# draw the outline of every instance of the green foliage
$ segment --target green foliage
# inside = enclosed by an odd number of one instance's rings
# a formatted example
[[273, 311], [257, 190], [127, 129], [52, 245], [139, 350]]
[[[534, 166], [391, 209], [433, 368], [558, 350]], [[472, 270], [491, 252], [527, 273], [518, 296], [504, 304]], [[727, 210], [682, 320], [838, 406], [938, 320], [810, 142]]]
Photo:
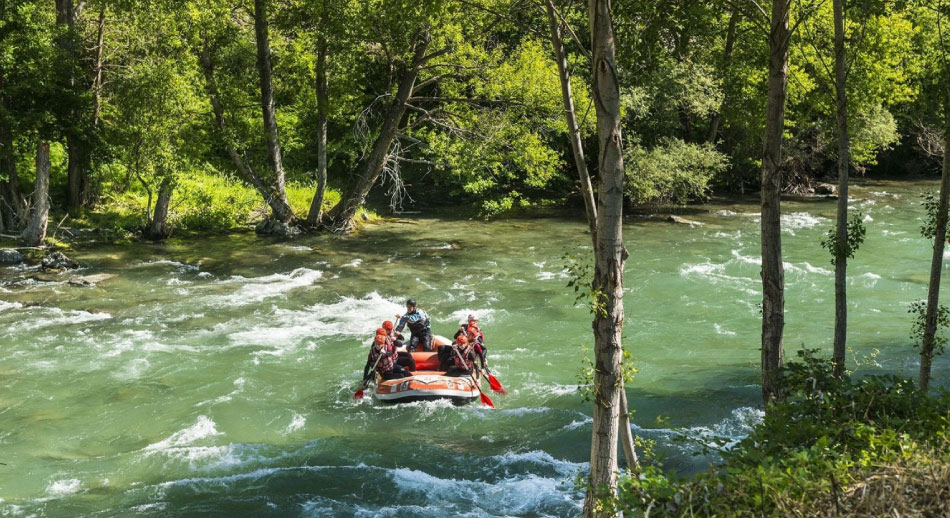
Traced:
[[[763, 421], [739, 444], [724, 453], [723, 462], [717, 469], [688, 478], [669, 477], [657, 466], [646, 466], [641, 477], [622, 480], [618, 498], [611, 502], [615, 509], [636, 514], [647, 512], [654, 517], [683, 516], [832, 516], [840, 506], [846, 511], [854, 500], [845, 490], [854, 484], [879, 477], [894, 476], [894, 471], [923, 463], [945, 470], [950, 466], [950, 443], [945, 439], [950, 431], [950, 393], [943, 391], [934, 395], [917, 392], [914, 381], [890, 376], [876, 376], [859, 379], [833, 377], [830, 362], [816, 358], [813, 351], [800, 351], [800, 362], [789, 363], [781, 377], [786, 400], [770, 406]], [[879, 503], [905, 495], [883, 492]], [[932, 492], [943, 490], [938, 483], [922, 489]], [[901, 473], [890, 479], [891, 484], [900, 481]], [[866, 507], [876, 505], [866, 499], [860, 502]], [[924, 500], [930, 494], [922, 491]]]
[[[922, 237], [932, 240], [936, 239], [937, 231], [937, 223], [939, 208], [939, 197], [935, 192], [931, 191], [921, 195], [923, 207], [925, 211], [925, 215], [924, 220], [921, 226], [921, 233]], [[946, 222], [950, 216], [950, 206], [948, 206], [948, 213], [943, 216]]]
[[691, 201], [704, 199], [708, 193], [712, 182], [728, 168], [729, 159], [710, 145], [691, 144], [675, 138], [663, 139], [655, 148], [647, 150], [639, 146], [630, 146], [626, 151], [625, 165], [631, 173], [626, 176], [625, 194], [634, 204], [659, 203], [684, 204]]
[[866, 234], [866, 229], [863, 222], [864, 215], [860, 212], [853, 215], [847, 224], [847, 231], [846, 242], [839, 243], [838, 237], [836, 229], [830, 229], [821, 240], [821, 246], [829, 251], [831, 255], [831, 264], [836, 265], [838, 259], [843, 258], [851, 259], [860, 246], [864, 241]]
[[[914, 341], [914, 346], [918, 348], [922, 346], [926, 327], [926, 319], [927, 303], [923, 300], [911, 302], [908, 311], [914, 318], [910, 334], [911, 339]], [[950, 327], [950, 308], [942, 304], [938, 304], [936, 311], [936, 316], [937, 324], [933, 348], [934, 354], [941, 354], [948, 342], [948, 338], [945, 334], [946, 330]]]

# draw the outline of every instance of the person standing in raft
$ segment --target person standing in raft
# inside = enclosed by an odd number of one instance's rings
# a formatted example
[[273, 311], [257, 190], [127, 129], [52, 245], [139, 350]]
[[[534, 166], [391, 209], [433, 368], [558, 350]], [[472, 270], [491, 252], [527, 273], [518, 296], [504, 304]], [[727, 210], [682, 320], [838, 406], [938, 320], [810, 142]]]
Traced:
[[452, 355], [453, 365], [446, 371], [445, 376], [455, 376], [453, 377], [471, 376], [476, 366], [475, 364], [477, 356], [475, 351], [474, 344], [470, 343], [465, 335], [460, 335], [452, 346], [448, 346]]
[[433, 339], [430, 324], [430, 320], [425, 311], [417, 308], [416, 303], [413, 299], [408, 299], [406, 303], [407, 313], [404, 315], [396, 315], [398, 322], [395, 328], [395, 332], [399, 334], [408, 323], [411, 334], [411, 338], [407, 346], [408, 351], [411, 352], [418, 350], [427, 351], [433, 351], [432, 344]]
[[478, 318], [470, 314], [467, 319], [467, 324], [461, 324], [459, 329], [453, 337], [457, 340], [459, 336], [466, 336], [469, 342], [473, 344], [476, 353], [479, 357], [482, 369], [486, 367], [486, 360], [487, 348], [484, 344], [484, 336], [479, 327], [479, 322]]
[[398, 357], [396, 363], [406, 368], [410, 371], [416, 371], [416, 366], [415, 361], [411, 353], [404, 351], [399, 351], [403, 346], [401, 341], [403, 337], [402, 335], [393, 331], [393, 322], [384, 320], [383, 326], [377, 329], [377, 335], [384, 335], [387, 339], [387, 344], [390, 344], [397, 349]]
[[385, 380], [397, 379], [410, 376], [410, 373], [402, 366], [396, 363], [397, 353], [395, 346], [387, 340], [386, 336], [382, 334], [377, 334], [368, 356], [367, 362], [364, 368], [364, 373], [363, 377], [364, 381], [368, 379], [370, 375], [370, 370], [375, 364], [375, 372], [379, 374]]

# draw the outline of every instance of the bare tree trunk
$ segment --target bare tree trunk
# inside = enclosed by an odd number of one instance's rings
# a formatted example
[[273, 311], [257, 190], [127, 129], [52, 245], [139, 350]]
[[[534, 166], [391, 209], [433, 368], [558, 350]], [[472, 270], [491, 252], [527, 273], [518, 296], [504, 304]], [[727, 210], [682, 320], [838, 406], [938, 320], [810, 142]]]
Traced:
[[41, 246], [45, 240], [48, 221], [49, 203], [50, 159], [50, 144], [46, 141], [38, 141], [36, 160], [36, 177], [32, 203], [30, 209], [30, 216], [25, 229], [21, 235], [21, 241], [27, 246]]
[[847, 288], [846, 284], [847, 262], [848, 258], [844, 248], [848, 241], [848, 183], [850, 160], [850, 140], [848, 126], [848, 109], [846, 87], [847, 66], [844, 39], [844, 0], [833, 0], [835, 40], [835, 81], [837, 112], [837, 127], [839, 151], [838, 164], [838, 194], [836, 232], [837, 249], [832, 251], [835, 256], [835, 321], [834, 342], [832, 359], [834, 376], [840, 378], [844, 370], [847, 333]]
[[[591, 181], [584, 156], [583, 145], [574, 107], [570, 81], [570, 74], [563, 45], [562, 31], [552, 0], [547, 0], [546, 4], [551, 34], [551, 40], [559, 71], [559, 77], [566, 120], [568, 127], [568, 134], [580, 183], [593, 245], [597, 247], [597, 211]], [[621, 386], [621, 405], [619, 416], [620, 437], [629, 471], [636, 473], [640, 468], [630, 427], [626, 394]]]
[[[919, 390], [926, 392], [929, 388], [932, 362], [934, 353], [939, 303], [939, 291], [941, 278], [942, 262], [947, 234], [948, 212], [948, 200], [950, 200], [950, 114], [945, 114], [944, 147], [943, 167], [936, 221], [936, 228], [931, 270], [926, 309], [924, 333], [922, 341], [919, 377]], [[950, 98], [947, 98], [945, 111], [950, 111]]]
[[307, 218], [307, 225], [314, 228], [320, 224], [323, 216], [322, 208], [327, 182], [327, 124], [328, 102], [327, 53], [327, 43], [325, 37], [321, 37], [318, 51], [316, 68], [317, 118], [318, 155], [317, 160], [317, 186]]
[[[733, 9], [729, 22], [724, 50], [722, 68], [722, 75], [725, 76], [728, 71], [731, 60], [735, 42], [738, 22], [739, 18], [739, 9]], [[722, 118], [721, 114], [722, 110], [722, 105], [714, 115], [711, 121], [706, 141], [711, 144], [715, 144]], [[724, 98], [723, 105], [727, 101]]]
[[565, 114], [568, 127], [568, 134], [580, 183], [593, 243], [596, 245], [596, 232], [597, 212], [592, 185], [586, 164], [581, 136], [574, 107], [567, 61], [563, 45], [562, 31], [556, 15], [553, 0], [548, 0], [546, 2], [551, 34], [551, 40], [558, 68]]
[[[286, 205], [285, 176], [279, 142], [273, 91], [266, 5], [266, 0], [254, 0], [255, 16], [255, 31], [257, 47], [257, 63], [260, 83], [262, 116], [266, 137], [269, 162], [274, 174], [274, 192]], [[292, 212], [285, 212], [279, 213], [275, 212], [274, 216], [283, 223], [290, 223], [294, 218]]]
[[789, 16], [789, 5], [786, 0], [773, 0], [769, 41], [769, 72], [766, 122], [761, 180], [761, 238], [763, 295], [762, 316], [762, 395], [766, 405], [779, 397], [778, 378], [783, 361], [784, 295], [784, 275], [781, 246], [780, 193], [782, 181], [782, 144], [788, 68]]
[[340, 201], [331, 211], [330, 215], [334, 222], [334, 230], [338, 232], [351, 232], [355, 227], [354, 219], [357, 211], [363, 204], [372, 187], [380, 176], [399, 125], [406, 110], [406, 104], [412, 92], [420, 68], [425, 61], [425, 53], [431, 38], [428, 31], [420, 31], [414, 49], [414, 56], [401, 77], [395, 98], [388, 108], [383, 125], [370, 153], [360, 169], [354, 184], [346, 190]]
[[293, 216], [292, 210], [284, 199], [267, 187], [237, 150], [228, 136], [226, 121], [224, 115], [224, 109], [219, 97], [214, 74], [214, 63], [211, 51], [206, 41], [204, 46], [199, 54], [199, 61], [204, 72], [211, 105], [215, 119], [215, 125], [229, 156], [234, 164], [240, 176], [257, 190], [270, 207], [276, 219], [283, 221], [292, 220]]
[[620, 117], [620, 95], [615, 63], [615, 46], [609, 0], [589, 0], [589, 11], [592, 46], [592, 91], [596, 109], [599, 147], [598, 158], [599, 187], [594, 271], [595, 315], [593, 323], [595, 347], [594, 372], [594, 408], [590, 470], [583, 512], [586, 518], [609, 515], [598, 504], [598, 497], [615, 495], [617, 484], [617, 445], [619, 428], [622, 385], [622, 329], [624, 321], [623, 294], [623, 265], [628, 255], [622, 242], [622, 220], [624, 171]]
[[155, 204], [155, 207], [150, 219], [145, 233], [147, 238], [158, 240], [166, 239], [171, 233], [171, 228], [167, 221], [170, 202], [174, 186], [171, 178], [165, 176], [161, 182]]
[[97, 39], [94, 58], [95, 64], [92, 86], [93, 94], [93, 102], [92, 123], [94, 128], [98, 127], [101, 111], [101, 95], [103, 75], [104, 34], [106, 18], [106, 6], [104, 3], [100, 9], [97, 25]]

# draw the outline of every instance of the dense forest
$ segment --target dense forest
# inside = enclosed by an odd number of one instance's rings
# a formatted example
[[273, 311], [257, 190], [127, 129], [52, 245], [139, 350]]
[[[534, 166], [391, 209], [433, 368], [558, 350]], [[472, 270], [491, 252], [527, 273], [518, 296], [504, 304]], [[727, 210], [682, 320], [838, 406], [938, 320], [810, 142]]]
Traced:
[[[592, 104], [585, 5], [527, 2], [424, 2], [406, 5], [389, 2], [143, 2], [58, 0], [54, 3], [8, 0], [0, 4], [0, 139], [4, 234], [16, 234], [26, 223], [38, 170], [44, 177], [49, 146], [49, 197], [55, 214], [69, 214], [73, 222], [137, 230], [162, 238], [174, 228], [215, 230], [238, 226], [268, 218], [298, 228], [349, 229], [370, 194], [378, 210], [461, 204], [469, 217], [498, 215], [514, 208], [550, 205], [580, 198], [560, 89], [558, 59], [563, 61], [582, 143], [590, 148], [596, 139]], [[625, 161], [631, 171], [624, 184], [626, 203], [640, 205], [694, 202], [714, 192], [757, 191], [766, 113], [769, 43], [765, 13], [756, 2], [628, 2], [614, 8]], [[938, 171], [941, 150], [938, 21], [932, 8], [912, 2], [875, 1], [850, 5], [843, 29], [849, 106], [850, 163], [855, 174], [930, 175]], [[816, 181], [836, 177], [835, 35], [831, 2], [791, 2], [782, 191], [811, 193]]]

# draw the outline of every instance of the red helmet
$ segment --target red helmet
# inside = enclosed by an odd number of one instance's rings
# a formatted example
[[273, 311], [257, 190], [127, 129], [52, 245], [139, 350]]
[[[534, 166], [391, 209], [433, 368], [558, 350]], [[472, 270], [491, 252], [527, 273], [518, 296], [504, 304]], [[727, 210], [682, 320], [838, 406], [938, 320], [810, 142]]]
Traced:
[[392, 321], [387, 320], [383, 322], [382, 327], [387, 330], [391, 330], [395, 327]]
[[467, 327], [467, 333], [473, 335], [477, 335], [479, 331], [478, 327], [474, 325]]
[[467, 343], [468, 341], [467, 337], [465, 335], [461, 335], [457, 338], [457, 342], [461, 344], [463, 343]]
[[375, 343], [380, 344], [382, 344], [386, 342], [386, 336], [381, 334], [377, 334], [375, 338]]
[[390, 333], [383, 327], [376, 329], [376, 334], [379, 335], [387, 335]]

